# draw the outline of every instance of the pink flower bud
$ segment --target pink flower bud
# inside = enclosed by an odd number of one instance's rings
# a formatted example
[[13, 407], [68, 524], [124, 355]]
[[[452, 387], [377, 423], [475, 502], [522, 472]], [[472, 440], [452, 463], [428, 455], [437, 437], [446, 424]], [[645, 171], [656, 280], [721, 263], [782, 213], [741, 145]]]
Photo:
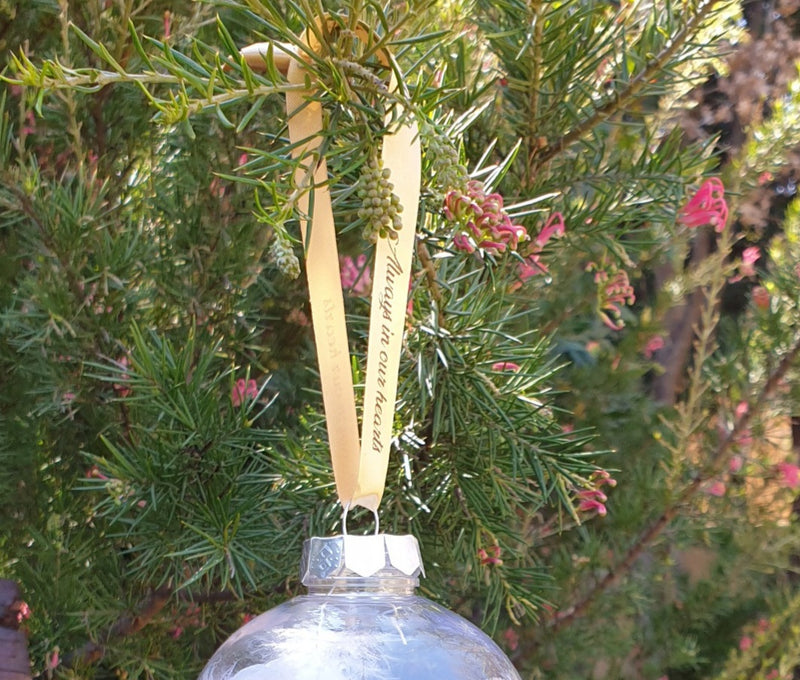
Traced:
[[753, 302], [757, 308], [764, 310], [770, 309], [770, 295], [766, 288], [762, 286], [755, 286], [752, 291], [751, 294]]
[[577, 497], [580, 500], [595, 500], [601, 503], [605, 503], [607, 501], [607, 497], [601, 490], [597, 489], [586, 489], [578, 492]]
[[475, 251], [475, 247], [472, 244], [469, 237], [465, 234], [457, 234], [453, 239], [453, 243], [455, 248], [462, 251], [469, 253], [473, 253]]
[[597, 500], [582, 500], [578, 506], [578, 511], [587, 513], [594, 512], [601, 516], [605, 516], [607, 512], [606, 506], [601, 502]]
[[501, 550], [500, 546], [494, 545], [485, 549], [481, 548], [477, 552], [478, 557], [482, 565], [487, 566], [497, 566], [503, 563], [502, 559], [500, 559]]
[[256, 397], [258, 393], [258, 387], [256, 381], [252, 379], [246, 381], [240, 378], [236, 382], [231, 393], [231, 400], [234, 406], [238, 407], [245, 401]]
[[562, 236], [565, 232], [565, 225], [563, 215], [559, 212], [554, 212], [549, 217], [541, 231], [536, 238], [535, 243], [541, 248], [553, 237]]
[[479, 247], [486, 250], [492, 250], [500, 253], [504, 252], [507, 248], [506, 244], [501, 242], [486, 239], [479, 243]]
[[604, 469], [600, 469], [593, 472], [590, 476], [590, 481], [594, 482], [598, 488], [607, 485], [614, 488], [617, 484], [617, 481], [611, 477], [610, 473]]
[[503, 361], [494, 363], [491, 367], [493, 371], [512, 371], [516, 372], [521, 368], [517, 363]]
[[652, 358], [657, 351], [661, 349], [665, 346], [665, 342], [663, 336], [658, 335], [649, 339], [646, 344], [643, 351], [644, 355], [648, 358]]

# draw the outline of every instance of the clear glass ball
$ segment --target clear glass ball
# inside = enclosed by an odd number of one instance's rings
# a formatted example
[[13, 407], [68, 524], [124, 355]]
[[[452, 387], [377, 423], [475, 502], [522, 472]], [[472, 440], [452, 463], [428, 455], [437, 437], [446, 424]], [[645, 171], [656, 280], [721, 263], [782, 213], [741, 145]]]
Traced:
[[351, 575], [312, 579], [308, 595], [300, 596], [262, 614], [239, 629], [216, 651], [198, 680], [517, 680], [519, 675], [501, 649], [483, 632], [465, 619], [413, 592], [418, 580], [389, 566], [368, 577]]

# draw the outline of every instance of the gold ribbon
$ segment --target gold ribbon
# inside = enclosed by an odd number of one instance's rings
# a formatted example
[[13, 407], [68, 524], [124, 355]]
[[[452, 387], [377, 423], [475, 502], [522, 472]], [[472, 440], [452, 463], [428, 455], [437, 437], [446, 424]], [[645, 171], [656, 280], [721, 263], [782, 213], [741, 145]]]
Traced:
[[[350, 362], [336, 237], [326, 162], [321, 153], [323, 122], [322, 106], [314, 97], [315, 91], [305, 89], [308, 73], [302, 60], [291, 51], [261, 43], [242, 49], [242, 55], [253, 70], [264, 70], [266, 54], [272, 53], [276, 68], [286, 73], [289, 84], [299, 86], [286, 92], [289, 135], [298, 164], [294, 179], [302, 194], [298, 204], [305, 255], [312, 317], [331, 455], [338, 496], [344, 508], [359, 505], [376, 512], [384, 490], [389, 457], [399, 369], [421, 180], [421, 152], [416, 124], [410, 120], [393, 121], [387, 116], [386, 124], [391, 129], [383, 138], [382, 165], [390, 170], [395, 192], [403, 206], [402, 225], [397, 239], [379, 238], [376, 245], [365, 384], [362, 433], [360, 438]], [[321, 46], [308, 30], [307, 45], [319, 54]], [[357, 31], [362, 40], [367, 32], [361, 25]], [[389, 89], [397, 87], [393, 74]], [[383, 54], [384, 63], [389, 64], [388, 54]]]

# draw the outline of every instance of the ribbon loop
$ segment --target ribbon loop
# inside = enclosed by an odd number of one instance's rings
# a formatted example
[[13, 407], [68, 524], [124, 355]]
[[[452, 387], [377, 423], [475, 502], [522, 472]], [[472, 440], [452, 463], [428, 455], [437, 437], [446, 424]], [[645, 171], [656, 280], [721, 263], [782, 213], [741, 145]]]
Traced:
[[[295, 186], [303, 191], [297, 206], [304, 246], [313, 325], [333, 468], [339, 499], [345, 509], [343, 522], [351, 505], [360, 505], [376, 513], [384, 490], [392, 430], [421, 181], [421, 150], [416, 124], [406, 116], [394, 121], [390, 112], [385, 121], [388, 131], [383, 137], [382, 159], [403, 209], [398, 239], [379, 238], [376, 244], [361, 438], [359, 431], [342, 292], [335, 227], [325, 159], [321, 154], [324, 122], [321, 103], [313, 97], [317, 92], [306, 89], [307, 70], [299, 49], [260, 43], [243, 48], [241, 55], [253, 70], [267, 70], [265, 59], [271, 54], [275, 68], [286, 74], [289, 84], [298, 86], [287, 91], [286, 104], [292, 154], [298, 163], [294, 177]], [[329, 20], [323, 30], [307, 30], [306, 44], [316, 55], [326, 52], [319, 38], [339, 25]], [[394, 64], [388, 51], [379, 50], [377, 55], [382, 64], [392, 70], [388, 91], [397, 88]], [[372, 33], [361, 22], [356, 27], [356, 36], [366, 44]]]

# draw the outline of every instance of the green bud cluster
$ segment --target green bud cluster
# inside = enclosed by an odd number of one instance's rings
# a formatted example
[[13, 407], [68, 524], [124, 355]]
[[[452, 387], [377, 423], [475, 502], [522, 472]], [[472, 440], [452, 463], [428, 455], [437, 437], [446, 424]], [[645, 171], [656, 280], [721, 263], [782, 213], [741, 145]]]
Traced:
[[365, 223], [363, 233], [364, 238], [375, 243], [378, 237], [396, 239], [399, 231], [402, 227], [401, 213], [403, 208], [397, 196], [393, 191], [393, 185], [390, 180], [390, 172], [388, 168], [384, 168], [382, 161], [378, 156], [372, 156], [362, 169], [357, 194], [362, 204], [358, 211], [358, 215]]
[[287, 235], [281, 228], [275, 231], [275, 239], [271, 247], [270, 254], [273, 260], [281, 273], [290, 278], [294, 279], [298, 277], [300, 273], [300, 265], [299, 260], [295, 253], [291, 242]]
[[445, 135], [436, 131], [430, 126], [426, 125], [423, 129], [423, 135], [426, 139], [427, 144], [426, 155], [430, 161], [430, 171], [435, 183], [436, 192], [443, 195], [452, 190], [464, 190], [469, 179], [468, 171], [461, 162], [459, 153], [452, 141]]
[[375, 91], [383, 94], [388, 95], [389, 91], [384, 81], [369, 69], [356, 62], [350, 60], [334, 58], [332, 63], [341, 68], [344, 72], [352, 75], [370, 84]]

